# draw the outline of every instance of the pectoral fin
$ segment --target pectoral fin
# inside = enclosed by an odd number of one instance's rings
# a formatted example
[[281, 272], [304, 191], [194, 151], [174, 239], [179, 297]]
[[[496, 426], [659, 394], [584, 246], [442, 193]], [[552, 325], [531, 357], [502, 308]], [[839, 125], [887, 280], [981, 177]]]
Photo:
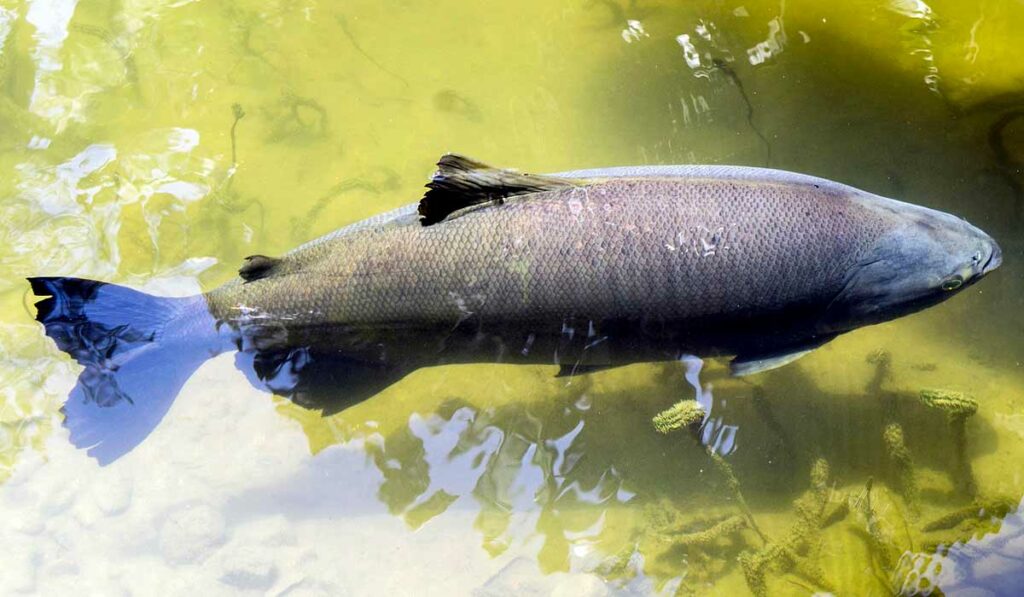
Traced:
[[426, 185], [429, 189], [419, 203], [418, 211], [421, 223], [427, 226], [443, 221], [452, 213], [476, 205], [491, 203], [500, 203], [509, 197], [582, 185], [585, 181], [523, 173], [513, 170], [495, 168], [457, 154], [445, 154], [437, 164], [438, 168], [430, 182]]
[[738, 377], [750, 375], [778, 368], [793, 362], [809, 353], [834, 338], [834, 334], [824, 337], [820, 337], [808, 342], [771, 350], [751, 353], [742, 353], [736, 356], [730, 363], [730, 371], [733, 376]]

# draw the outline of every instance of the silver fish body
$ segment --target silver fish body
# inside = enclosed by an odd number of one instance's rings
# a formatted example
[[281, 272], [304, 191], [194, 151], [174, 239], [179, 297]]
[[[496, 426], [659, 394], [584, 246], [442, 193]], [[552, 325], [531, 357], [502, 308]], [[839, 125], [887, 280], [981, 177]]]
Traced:
[[[356, 224], [288, 253], [270, 276], [217, 289], [206, 296], [212, 313], [244, 334], [264, 335], [268, 324], [289, 344], [337, 343], [346, 333], [364, 345], [371, 337], [382, 359], [394, 358], [413, 363], [484, 361], [559, 363], [586, 361], [592, 367], [671, 358], [682, 352], [700, 355], [757, 355], [821, 342], [859, 325], [888, 319], [886, 312], [863, 321], [842, 318], [837, 301], [866, 264], [877, 263], [880, 242], [895, 235], [909, 246], [932, 231], [947, 232], [957, 240], [956, 249], [988, 258], [999, 250], [991, 238], [954, 216], [872, 195], [838, 183], [780, 171], [735, 167], [649, 167], [573, 172], [557, 176], [586, 181], [578, 186], [508, 198], [502, 204], [468, 210], [434, 226], [421, 226], [412, 205], [370, 222]], [[964, 282], [984, 274], [980, 259]], [[934, 271], [937, 281], [952, 272]], [[892, 316], [905, 314], [893, 307]]]
[[85, 368], [63, 409], [72, 442], [105, 464], [131, 450], [156, 426], [191, 373], [210, 356], [234, 347], [238, 366], [253, 384], [330, 413], [373, 395], [416, 368], [447, 363], [495, 362], [557, 364], [563, 376], [631, 363], [673, 359], [683, 355], [733, 355], [732, 372], [742, 376], [784, 365], [844, 332], [908, 314], [950, 298], [1000, 265], [999, 246], [987, 235], [956, 216], [878, 196], [824, 179], [757, 168], [706, 166], [613, 168], [537, 176], [492, 168], [461, 156], [444, 156], [421, 202], [348, 226], [279, 257], [251, 256], [239, 271], [241, 277], [201, 296], [178, 299], [156, 297], [111, 284], [73, 278], [32, 278], [38, 313], [48, 336]]

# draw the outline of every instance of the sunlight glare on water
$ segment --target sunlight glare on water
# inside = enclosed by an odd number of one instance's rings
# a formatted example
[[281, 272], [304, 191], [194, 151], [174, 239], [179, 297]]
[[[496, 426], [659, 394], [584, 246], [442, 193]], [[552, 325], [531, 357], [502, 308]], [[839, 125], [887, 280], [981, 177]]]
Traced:
[[[1024, 277], [1020, 263], [1024, 214], [1024, 67], [1019, 51], [1024, 5], [1013, 1], [721, 1], [585, 0], [516, 2], [249, 0], [2, 0], [0, 6], [0, 543], [6, 547], [0, 590], [3, 594], [239, 592], [372, 595], [855, 594], [1012, 594], [1024, 579], [1021, 461], [1024, 457]], [[232, 279], [247, 254], [278, 255], [334, 229], [417, 200], [439, 156], [448, 150], [532, 173], [639, 164], [738, 164], [803, 172], [957, 214], [992, 234], [1003, 247], [1004, 267], [964, 295], [920, 314], [848, 334], [781, 370], [734, 379], [721, 359], [637, 365], [563, 379], [543, 366], [461, 365], [421, 369], [368, 401], [327, 417], [254, 389], [225, 354], [200, 367], [156, 431], [130, 454], [104, 468], [69, 444], [59, 410], [82, 368], [54, 347], [34, 318], [28, 276], [74, 276], [114, 282], [163, 296], [190, 296]], [[651, 418], [696, 393], [705, 413], [699, 430], [658, 433]], [[935, 406], [974, 399], [978, 413], [963, 418]]]

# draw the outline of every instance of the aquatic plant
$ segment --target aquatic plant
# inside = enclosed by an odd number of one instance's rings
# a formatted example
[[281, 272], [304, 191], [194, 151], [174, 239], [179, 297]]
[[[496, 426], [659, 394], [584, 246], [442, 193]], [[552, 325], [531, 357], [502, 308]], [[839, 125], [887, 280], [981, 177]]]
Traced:
[[[231, 163], [222, 179], [211, 190], [208, 196], [208, 201], [203, 202], [201, 209], [202, 214], [198, 220], [200, 227], [218, 233], [209, 235], [220, 244], [219, 254], [230, 255], [239, 251], [231, 236], [220, 233], [229, 227], [233, 217], [239, 216], [254, 208], [258, 216], [258, 224], [253, 232], [255, 241], [263, 237], [266, 215], [266, 209], [261, 201], [252, 197], [244, 198], [232, 186], [239, 167], [237, 133], [239, 123], [247, 114], [241, 103], [233, 103], [231, 107], [232, 122], [229, 128], [229, 136], [231, 152]], [[195, 235], [200, 236], [198, 230]]]
[[902, 426], [897, 423], [889, 423], [883, 433], [883, 439], [890, 459], [896, 470], [900, 491], [909, 509], [915, 516], [920, 513], [919, 494], [916, 482], [911, 454], [905, 443]]
[[825, 590], [832, 590], [819, 565], [801, 553], [808, 546], [808, 537], [803, 532], [807, 529], [799, 522], [782, 541], [767, 543], [764, 548], [756, 552], [744, 552], [738, 559], [744, 574], [748, 587], [755, 596], [760, 597], [768, 594], [766, 578], [768, 571], [793, 572]]
[[975, 399], [961, 392], [941, 389], [922, 389], [919, 393], [920, 401], [927, 406], [944, 411], [951, 419], [966, 418], [976, 414], [979, 405]]
[[739, 556], [738, 560], [743, 571], [747, 585], [753, 595], [760, 597], [768, 594], [767, 585], [765, 577], [765, 569], [768, 563], [781, 555], [781, 549], [776, 544], [772, 544], [757, 553], [745, 552]]
[[603, 560], [596, 570], [600, 575], [606, 578], [619, 578], [635, 573], [635, 558], [639, 554], [636, 542], [630, 542], [617, 552]]
[[820, 525], [822, 529], [827, 528], [845, 519], [850, 514], [850, 505], [848, 499], [843, 499], [822, 516], [821, 524]]
[[671, 500], [663, 498], [655, 502], [647, 503], [643, 509], [643, 516], [645, 531], [658, 535], [666, 535], [674, 532], [683, 526], [684, 522], [683, 518], [679, 510]]
[[[237, 150], [236, 131], [238, 123], [246, 114], [240, 103], [234, 103], [231, 107], [234, 120], [230, 129], [230, 134], [232, 157], [232, 169], [237, 168]], [[229, 177], [228, 184], [230, 184], [230, 179]]]
[[828, 483], [830, 475], [830, 468], [827, 461], [823, 458], [818, 458], [812, 464], [810, 476], [811, 482], [811, 486], [817, 496], [824, 500], [824, 493], [828, 491]]
[[330, 138], [328, 111], [316, 99], [301, 96], [286, 91], [277, 102], [263, 108], [264, 116], [271, 126], [265, 140], [272, 143], [288, 143], [294, 145], [308, 145]]
[[775, 414], [763, 388], [759, 386], [754, 386], [752, 394], [752, 402], [755, 410], [765, 426], [777, 439], [778, 443], [776, 447], [782, 451], [782, 459], [786, 462], [793, 462], [796, 458], [796, 452], [793, 447], [793, 442], [789, 434], [781, 424]]
[[703, 407], [695, 400], [687, 399], [678, 402], [671, 407], [657, 414], [652, 420], [653, 427], [660, 433], [666, 434], [677, 429], [688, 427], [702, 421], [705, 415]]
[[699, 588], [707, 586], [727, 573], [735, 564], [740, 551], [750, 547], [751, 536], [743, 531], [749, 528], [746, 518], [736, 513], [732, 505], [724, 504], [708, 508], [688, 506], [685, 513], [671, 500], [663, 498], [644, 505], [642, 515], [629, 540], [618, 552], [604, 560], [600, 567], [604, 575], [614, 577], [631, 576], [637, 572], [635, 558], [643, 553], [640, 564], [646, 574], [657, 574], [660, 569], [666, 574], [676, 575], [681, 562], [686, 566], [685, 585], [680, 586], [676, 594], [701, 593]]
[[[694, 400], [688, 399], [679, 402], [658, 414], [652, 420], [653, 427], [660, 433], [666, 434], [677, 429], [692, 427], [704, 419], [705, 413], [702, 406]], [[729, 463], [709, 446], [703, 446], [712, 462], [725, 479], [726, 484], [747, 520], [748, 526], [766, 542], [767, 539], [758, 526], [740, 488], [740, 484]]]
[[890, 376], [892, 359], [890, 351], [882, 349], [876, 349], [867, 355], [865, 359], [867, 363], [875, 365], [875, 370], [873, 376], [866, 386], [866, 392], [871, 395], [878, 394], [881, 390], [882, 385], [886, 379]]
[[879, 567], [888, 573], [893, 568], [901, 551], [896, 545], [881, 519], [877, 515], [873, 507], [871, 497], [873, 486], [873, 478], [869, 478], [865, 486], [864, 492], [857, 500], [860, 512], [864, 520], [870, 546]]
[[721, 455], [715, 452], [709, 447], [706, 448], [712, 461], [721, 474], [725, 477], [727, 485], [732, 493], [748, 522], [751, 529], [760, 536], [762, 540], [767, 542], [767, 538], [757, 525], [752, 512], [743, 495], [741, 490], [739, 481], [735, 475], [731, 466]]
[[988, 520], [993, 517], [1001, 519], [1017, 506], [1013, 501], [1004, 499], [991, 499], [976, 502], [970, 506], [950, 512], [926, 524], [921, 528], [926, 532], [952, 529], [966, 521]]
[[676, 542], [681, 545], [688, 546], [704, 546], [715, 542], [720, 539], [734, 535], [748, 527], [748, 522], [743, 516], [733, 515], [715, 524], [704, 530], [681, 534], [676, 538]]
[[686, 581], [694, 586], [680, 587], [685, 591], [696, 594], [701, 593], [695, 587], [709, 586], [716, 579], [726, 574], [735, 563], [738, 555], [742, 550], [750, 547], [749, 536], [744, 532], [749, 526], [746, 517], [735, 514], [727, 514], [711, 518], [700, 516], [680, 532], [671, 537], [671, 547], [663, 553], [663, 559], [676, 565], [681, 556], [687, 567]]
[[882, 408], [886, 415], [892, 417], [896, 408], [896, 400], [894, 395], [890, 392], [883, 391], [882, 386], [892, 374], [893, 357], [889, 351], [882, 348], [879, 348], [868, 353], [864, 360], [870, 365], [874, 365], [874, 371], [864, 388], [864, 393], [870, 396], [877, 396], [882, 402]]
[[831, 492], [829, 487], [830, 467], [825, 459], [817, 458], [812, 465], [810, 473], [811, 485], [810, 489], [794, 501], [794, 509], [797, 515], [797, 521], [780, 541], [768, 541], [760, 551], [743, 553], [739, 559], [748, 587], [755, 596], [768, 595], [766, 576], [769, 571], [792, 572], [820, 588], [831, 591], [831, 586], [818, 562], [821, 542], [820, 533], [822, 529], [843, 519], [849, 511], [848, 507], [838, 506], [829, 510]]
[[939, 389], [924, 389], [919, 392], [919, 399], [926, 406], [940, 410], [946, 414], [953, 442], [954, 451], [953, 476], [958, 488], [962, 493], [974, 498], [978, 492], [970, 461], [967, 457], [966, 421], [977, 412], [978, 404], [975, 399], [961, 392]]
[[[740, 483], [729, 463], [709, 446], [704, 445], [704, 449], [716, 469], [724, 478], [727, 486], [742, 514], [730, 516], [714, 523], [701, 530], [679, 534], [672, 538], [673, 544], [686, 548], [692, 564], [696, 564], [694, 577], [699, 583], [708, 580], [712, 561], [707, 554], [691, 548], [707, 548], [728, 537], [736, 536], [748, 528], [756, 533], [764, 544], [770, 545], [769, 539], [760, 529], [742, 492]], [[704, 419], [705, 414], [701, 405], [694, 400], [683, 400], [653, 417], [652, 422], [657, 431], [666, 434], [677, 429], [686, 428], [692, 429]], [[755, 592], [762, 589], [765, 564], [763, 560], [766, 547], [752, 556], [741, 554], [738, 559], [748, 578], [748, 584]], [[668, 509], [660, 509], [651, 519], [659, 522], [663, 528], [670, 520], [659, 520], [670, 516]]]

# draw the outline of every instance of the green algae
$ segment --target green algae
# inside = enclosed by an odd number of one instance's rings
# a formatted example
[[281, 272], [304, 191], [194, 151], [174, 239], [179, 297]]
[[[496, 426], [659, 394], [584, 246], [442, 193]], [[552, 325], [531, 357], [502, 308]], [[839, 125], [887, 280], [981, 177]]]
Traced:
[[[664, 434], [683, 428], [690, 428], [705, 418], [704, 409], [694, 400], [685, 400], [677, 403], [670, 408], [653, 417], [652, 424], [657, 431]], [[705, 446], [708, 456], [715, 467], [725, 480], [727, 487], [743, 513], [749, 526], [753, 530], [764, 540], [764, 535], [755, 521], [753, 515], [740, 487], [740, 483], [733, 470], [732, 466], [718, 453], [709, 446]]]
[[883, 437], [890, 459], [895, 469], [899, 488], [909, 508], [916, 514], [920, 513], [919, 492], [915, 476], [913, 461], [909, 450], [906, 445], [902, 427], [896, 423], [892, 423], [885, 427]]
[[[992, 530], [991, 521], [997, 521], [1009, 511], [1011, 501], [985, 500], [935, 516], [934, 498], [924, 499], [917, 477], [917, 467], [905, 428], [915, 421], [908, 394], [883, 389], [892, 380], [893, 360], [889, 352], [876, 352], [867, 359], [875, 371], [864, 393], [880, 397], [878, 411], [890, 421], [881, 427], [879, 447], [889, 464], [893, 494], [877, 486], [870, 478], [859, 492], [844, 493], [834, 489], [830, 462], [820, 457], [811, 459], [808, 490], [793, 500], [790, 512], [795, 521], [785, 532], [763, 532], [758, 522], [759, 510], [748, 501], [734, 466], [720, 454], [706, 447], [707, 454], [740, 513], [695, 526], [685, 534], [662, 534], [661, 542], [682, 549], [714, 544], [729, 532], [748, 539], [728, 544], [739, 551], [735, 556], [746, 586], [754, 595], [768, 595], [787, 583], [817, 591], [834, 591], [837, 585], [828, 573], [823, 548], [827, 542], [825, 535], [855, 533], [870, 555], [873, 581], [884, 587], [901, 587], [901, 554], [918, 546], [930, 551]], [[977, 412], [977, 402], [957, 392], [924, 390], [913, 395], [927, 410], [941, 412], [948, 425], [943, 432], [941, 426], [930, 435], [945, 433], [954, 461], [948, 470], [956, 486], [961, 487], [960, 457], [968, 463], [966, 421]], [[695, 433], [694, 425], [706, 418], [694, 401], [682, 401], [658, 415], [653, 423], [660, 434], [686, 428]], [[767, 431], [779, 440], [784, 431], [773, 411], [766, 409], [765, 391], [757, 386], [752, 393], [754, 409]], [[698, 585], [686, 584], [689, 590], [719, 581], [729, 571], [722, 569], [717, 579], [706, 571], [698, 576]], [[697, 551], [688, 561], [709, 565], [706, 552]], [[912, 523], [928, 511], [930, 521], [919, 525]], [[877, 505], [880, 494], [885, 505]], [[750, 541], [756, 536], [760, 544]], [[991, 512], [987, 517], [978, 513]]]
[[740, 560], [748, 587], [756, 596], [769, 595], [767, 577], [769, 573], [795, 574], [818, 589], [831, 592], [834, 588], [820, 567], [821, 530], [845, 518], [848, 509], [836, 506], [830, 509], [832, 497], [829, 485], [830, 477], [830, 468], [826, 460], [819, 458], [812, 463], [810, 474], [811, 488], [792, 503], [797, 520], [780, 539], [768, 540], [763, 548], [755, 552], [746, 553]]
[[927, 531], [937, 531], [954, 529], [966, 521], [986, 521], [993, 518], [1000, 519], [1017, 506], [1015, 501], [1004, 499], [990, 499], [976, 502], [970, 506], [949, 512], [923, 525], [922, 530]]
[[862, 519], [877, 567], [881, 569], [883, 574], [893, 569], [899, 557], [900, 550], [886, 521], [881, 517], [872, 503], [873, 479], [868, 479], [862, 494], [857, 499], [857, 508]]
[[636, 572], [635, 565], [638, 553], [654, 560], [648, 570], [677, 570], [681, 564], [686, 567], [685, 579], [677, 591], [684, 594], [697, 593], [729, 574], [736, 566], [737, 558], [743, 550], [750, 548], [756, 539], [748, 533], [749, 527], [745, 517], [731, 512], [732, 508], [709, 508], [694, 512], [685, 512], [667, 499], [644, 507], [644, 522], [634, 535], [631, 544], [603, 565], [604, 569], [622, 576]]
[[668, 409], [659, 413], [652, 419], [652, 423], [656, 431], [663, 434], [666, 434], [678, 429], [689, 427], [702, 421], [705, 415], [702, 406], [694, 400], [685, 400], [678, 402]]
[[725, 479], [728, 487], [746, 519], [751, 529], [764, 540], [767, 539], [756, 523], [753, 513], [745, 498], [741, 489], [740, 483], [731, 466], [720, 454], [716, 453], [709, 448], [709, 455], [712, 461], [721, 474]]
[[978, 404], [975, 399], [961, 392], [941, 389], [922, 389], [919, 394], [920, 400], [927, 406], [938, 409], [944, 412], [952, 419], [958, 419], [972, 416], [978, 411]]
[[977, 496], [977, 486], [970, 460], [967, 454], [967, 420], [977, 412], [978, 404], [975, 399], [961, 392], [937, 389], [923, 389], [919, 394], [921, 402], [927, 406], [941, 411], [946, 414], [954, 449], [953, 476], [961, 493], [973, 498]]
[[676, 537], [675, 541], [680, 545], [687, 546], [703, 546], [733, 535], [748, 527], [748, 522], [746, 518], [734, 515], [703, 530], [687, 533], [683, 533]]

